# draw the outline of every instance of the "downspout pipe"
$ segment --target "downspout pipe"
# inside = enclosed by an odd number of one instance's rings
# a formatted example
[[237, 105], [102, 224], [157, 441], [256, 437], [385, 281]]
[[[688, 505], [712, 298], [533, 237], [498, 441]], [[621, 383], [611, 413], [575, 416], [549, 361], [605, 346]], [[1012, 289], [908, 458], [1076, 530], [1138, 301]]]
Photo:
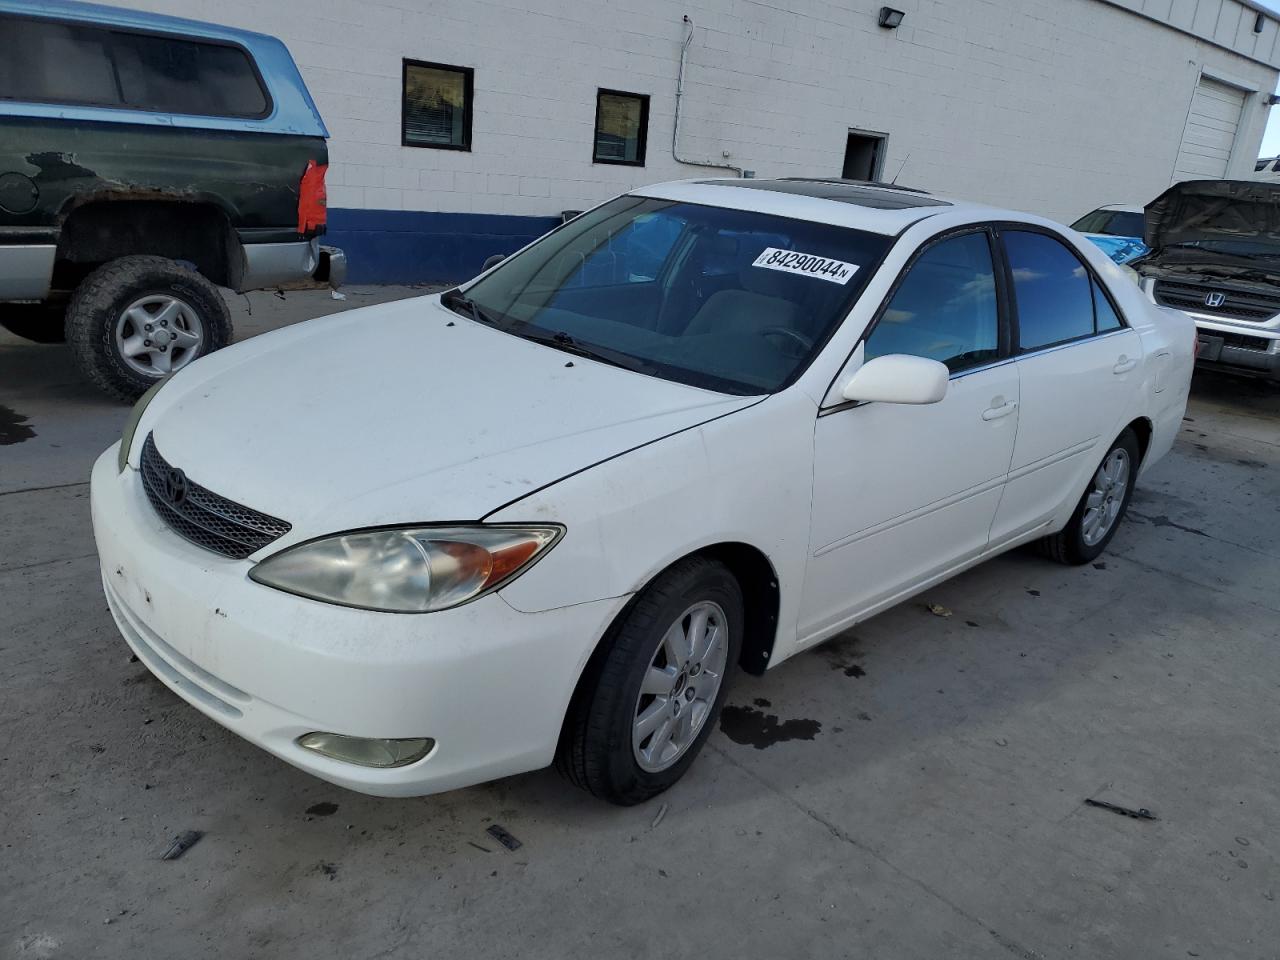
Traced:
[[686, 14], [683, 19], [690, 29], [681, 46], [675, 104], [675, 111], [671, 150], [673, 158], [678, 164], [723, 170], [731, 170], [742, 178], [743, 174], [742, 168], [726, 163], [719, 163], [707, 160], [691, 160], [680, 156], [678, 146], [682, 100], [684, 93], [684, 82], [688, 49], [693, 39], [696, 25], [693, 19]]

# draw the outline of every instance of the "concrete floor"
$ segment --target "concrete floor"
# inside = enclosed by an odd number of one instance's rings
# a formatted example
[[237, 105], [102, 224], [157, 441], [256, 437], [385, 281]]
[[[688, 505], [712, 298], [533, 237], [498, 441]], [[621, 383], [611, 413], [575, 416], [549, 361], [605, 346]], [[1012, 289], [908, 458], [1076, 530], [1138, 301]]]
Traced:
[[[602, 805], [544, 771], [441, 796], [401, 801], [360, 797], [310, 778], [241, 741], [187, 706], [129, 658], [100, 594], [84, 484], [92, 458], [116, 438], [127, 411], [102, 399], [76, 377], [62, 348], [28, 345], [0, 333], [0, 436], [29, 438], [0, 447], [0, 855], [0, 956], [90, 958], [512, 957], [627, 956], [968, 958], [1280, 957], [1280, 391], [1261, 384], [1200, 375], [1177, 448], [1139, 490], [1127, 521], [1101, 563], [1069, 570], [1020, 551], [988, 563], [757, 679], [740, 677], [724, 721], [686, 780], [659, 800], [626, 811]], [[254, 316], [237, 317], [241, 336], [318, 313], [413, 292], [353, 288], [344, 304], [315, 293], [250, 297]], [[1158, 822], [1139, 821], [1081, 804], [1089, 796], [1155, 811]], [[179, 861], [158, 860], [172, 836], [190, 828], [206, 833]], [[496, 821], [524, 843], [509, 853], [484, 832]], [[924, 602], [950, 607], [952, 618], [930, 615]]]

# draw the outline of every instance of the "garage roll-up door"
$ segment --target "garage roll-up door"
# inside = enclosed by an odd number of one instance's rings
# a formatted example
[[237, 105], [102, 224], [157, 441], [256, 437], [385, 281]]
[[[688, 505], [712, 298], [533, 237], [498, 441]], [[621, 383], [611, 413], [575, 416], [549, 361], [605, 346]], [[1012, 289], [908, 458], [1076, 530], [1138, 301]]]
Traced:
[[1240, 122], [1246, 94], [1238, 89], [1202, 76], [1194, 94], [1174, 171], [1174, 181], [1193, 179], [1224, 179]]

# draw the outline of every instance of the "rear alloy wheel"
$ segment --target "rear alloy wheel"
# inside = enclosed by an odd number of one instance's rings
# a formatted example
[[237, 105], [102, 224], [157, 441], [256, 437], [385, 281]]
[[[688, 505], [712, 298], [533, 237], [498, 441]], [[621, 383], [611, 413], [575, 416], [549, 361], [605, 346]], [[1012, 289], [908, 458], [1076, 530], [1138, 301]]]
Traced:
[[128, 367], [144, 377], [159, 378], [180, 369], [199, 355], [204, 342], [204, 328], [199, 315], [187, 302], [171, 294], [153, 293], [141, 297], [121, 312], [115, 324], [115, 347]]
[[1083, 564], [1091, 561], [1101, 554], [1114, 535], [1127, 508], [1135, 482], [1140, 455], [1137, 439], [1132, 429], [1126, 429], [1111, 447], [1094, 473], [1069, 522], [1063, 530], [1038, 542], [1041, 552], [1052, 559], [1068, 564]]
[[124, 257], [101, 266], [82, 282], [73, 295], [66, 317], [66, 336], [78, 368], [102, 390], [122, 400], [134, 400], [157, 381], [231, 342], [232, 331], [228, 307], [215, 286], [198, 272], [167, 258], [140, 255]]
[[667, 789], [686, 772], [713, 728], [728, 690], [727, 677], [739, 658], [745, 612], [740, 586], [727, 567], [703, 556], [681, 560], [655, 579], [637, 598], [612, 629], [580, 681], [571, 704], [557, 755], [557, 766], [568, 779], [602, 799], [625, 806], [640, 803]]

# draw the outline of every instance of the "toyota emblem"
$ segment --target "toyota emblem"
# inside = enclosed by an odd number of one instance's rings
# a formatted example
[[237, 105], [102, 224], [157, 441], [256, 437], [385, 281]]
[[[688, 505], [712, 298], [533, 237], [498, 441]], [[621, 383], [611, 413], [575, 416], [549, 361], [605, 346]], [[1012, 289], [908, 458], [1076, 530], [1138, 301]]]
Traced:
[[1226, 299], [1226, 294], [1219, 292], [1210, 292], [1205, 297], [1204, 302], [1207, 307], [1214, 308], [1222, 306]]
[[171, 467], [165, 473], [162, 481], [164, 498], [171, 505], [175, 507], [179, 506], [186, 500], [189, 490], [189, 482], [184, 472], [180, 469]]

